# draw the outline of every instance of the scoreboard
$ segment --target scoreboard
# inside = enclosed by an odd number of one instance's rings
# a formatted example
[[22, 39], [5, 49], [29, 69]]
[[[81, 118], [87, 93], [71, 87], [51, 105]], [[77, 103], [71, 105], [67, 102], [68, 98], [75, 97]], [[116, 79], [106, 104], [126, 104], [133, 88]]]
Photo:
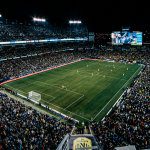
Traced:
[[112, 45], [122, 45], [126, 44], [133, 45], [142, 45], [142, 32], [136, 31], [131, 32], [129, 31], [114, 31], [116, 32], [112, 32], [111, 37], [112, 41]]
[[133, 31], [135, 32], [132, 33], [133, 38], [133, 42], [132, 40], [131, 45], [142, 45], [142, 32]]

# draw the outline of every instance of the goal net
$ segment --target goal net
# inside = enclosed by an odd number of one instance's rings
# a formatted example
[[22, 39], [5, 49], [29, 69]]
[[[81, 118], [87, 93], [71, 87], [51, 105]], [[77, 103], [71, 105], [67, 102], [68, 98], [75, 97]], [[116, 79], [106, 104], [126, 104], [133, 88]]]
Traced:
[[37, 102], [41, 100], [41, 94], [38, 93], [33, 91], [30, 91], [28, 94], [28, 98], [31, 100], [37, 101]]

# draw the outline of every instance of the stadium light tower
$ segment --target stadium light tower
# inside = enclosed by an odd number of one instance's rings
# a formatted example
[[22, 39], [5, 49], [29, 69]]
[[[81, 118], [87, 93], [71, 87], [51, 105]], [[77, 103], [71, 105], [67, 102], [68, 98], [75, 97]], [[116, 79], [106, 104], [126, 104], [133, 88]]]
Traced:
[[83, 23], [79, 20], [69, 20], [69, 24], [80, 24]]
[[46, 21], [46, 19], [45, 18], [41, 18], [33, 17], [33, 21], [36, 22], [41, 22], [45, 23]]

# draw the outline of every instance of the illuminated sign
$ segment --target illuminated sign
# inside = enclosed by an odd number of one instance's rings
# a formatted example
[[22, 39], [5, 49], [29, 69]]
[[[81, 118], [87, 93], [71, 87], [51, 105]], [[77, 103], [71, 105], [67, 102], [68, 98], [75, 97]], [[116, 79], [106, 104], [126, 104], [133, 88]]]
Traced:
[[92, 150], [92, 143], [91, 139], [89, 139], [85, 137], [80, 137], [76, 139], [73, 141], [73, 150], [81, 150], [85, 149], [88, 150]]

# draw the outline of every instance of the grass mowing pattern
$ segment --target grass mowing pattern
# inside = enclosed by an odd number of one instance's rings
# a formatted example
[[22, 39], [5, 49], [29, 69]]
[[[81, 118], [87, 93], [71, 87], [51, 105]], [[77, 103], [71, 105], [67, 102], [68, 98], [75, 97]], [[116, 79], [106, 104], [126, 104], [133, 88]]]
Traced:
[[133, 77], [137, 75], [140, 70], [140, 66], [136, 64], [128, 64], [107, 62], [88, 60], [82, 61], [49, 71], [18, 80], [3, 85], [9, 88], [19, 92], [21, 94], [27, 96], [29, 91], [34, 91], [40, 93], [42, 96], [41, 104], [42, 102], [50, 107], [68, 115], [82, 121], [98, 120], [102, 119], [120, 96], [131, 81], [132, 81]]

